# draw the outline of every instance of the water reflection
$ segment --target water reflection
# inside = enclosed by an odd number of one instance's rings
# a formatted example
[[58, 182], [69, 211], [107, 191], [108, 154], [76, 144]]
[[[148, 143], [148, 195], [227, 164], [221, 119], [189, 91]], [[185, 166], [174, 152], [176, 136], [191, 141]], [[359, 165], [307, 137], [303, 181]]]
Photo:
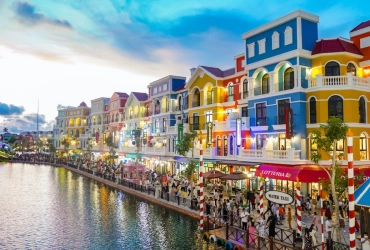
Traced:
[[2, 213], [0, 218], [0, 249], [49, 248], [80, 249], [206, 249], [196, 232], [197, 226], [197, 221], [168, 209], [145, 201], [64, 169], [47, 166], [41, 166], [22, 164], [6, 164], [0, 166], [0, 204]]

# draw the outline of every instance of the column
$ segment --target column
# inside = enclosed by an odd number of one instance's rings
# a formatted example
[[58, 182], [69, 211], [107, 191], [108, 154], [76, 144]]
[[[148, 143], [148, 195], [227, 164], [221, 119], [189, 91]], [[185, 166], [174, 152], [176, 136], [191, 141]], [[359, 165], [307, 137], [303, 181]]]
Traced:
[[347, 133], [347, 147], [348, 157], [347, 155], [348, 163], [348, 188], [349, 210], [349, 222], [350, 242], [350, 250], [356, 250], [355, 226], [355, 215], [354, 194], [354, 179], [353, 158], [353, 135], [350, 129], [349, 129]]
[[[275, 74], [274, 72], [270, 72], [268, 73], [270, 77], [269, 82], [270, 88], [270, 92], [268, 93], [274, 93], [275, 91], [275, 80], [274, 78]], [[262, 88], [262, 85], [261, 86]]]
[[297, 178], [296, 190], [296, 194], [297, 218], [297, 234], [298, 232], [301, 236], [302, 234], [302, 220], [301, 205], [300, 196], [301, 198], [300, 187], [299, 179]]
[[[204, 229], [203, 218], [204, 202], [203, 187], [203, 158], [202, 139], [202, 134], [200, 130], [199, 140], [200, 146], [200, 151], [199, 162], [200, 160], [199, 168], [199, 172], [200, 198], [200, 230], [202, 231]], [[192, 176], [191, 177], [192, 179]]]

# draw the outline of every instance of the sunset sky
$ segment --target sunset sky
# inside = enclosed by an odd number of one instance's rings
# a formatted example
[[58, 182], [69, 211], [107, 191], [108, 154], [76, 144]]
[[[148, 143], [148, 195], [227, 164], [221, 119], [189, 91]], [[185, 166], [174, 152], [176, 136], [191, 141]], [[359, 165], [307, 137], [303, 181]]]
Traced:
[[148, 83], [168, 75], [177, 75], [189, 78], [191, 68], [200, 65], [212, 66], [227, 69], [234, 66], [233, 56], [244, 52], [241, 34], [298, 9], [320, 16], [319, 37], [349, 37], [349, 31], [363, 21], [369, 20], [368, 10], [370, 6], [369, 1], [356, 1], [350, 4], [346, 1], [261, 1], [255, 0], [213, 1], [141, 0], [134, 1], [96, 0], [44, 0], [22, 1], [0, 0], [0, 129], [6, 127], [12, 132], [35, 130], [35, 115], [39, 101], [41, 127], [50, 130], [57, 114], [57, 105], [78, 106], [83, 100], [90, 106], [90, 100], [100, 97], [111, 97], [114, 91], [130, 93], [132, 91], [146, 92]]

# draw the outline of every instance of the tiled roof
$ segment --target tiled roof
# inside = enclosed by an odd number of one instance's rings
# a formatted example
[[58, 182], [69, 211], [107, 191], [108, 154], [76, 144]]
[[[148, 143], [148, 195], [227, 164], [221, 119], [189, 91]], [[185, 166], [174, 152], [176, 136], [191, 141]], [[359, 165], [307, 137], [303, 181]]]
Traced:
[[126, 93], [120, 92], [114, 92], [120, 97], [127, 97], [128, 99], [129, 95]]
[[334, 39], [330, 39], [317, 41], [312, 51], [312, 55], [320, 54], [325, 53], [346, 52], [352, 53], [354, 54], [363, 55], [361, 52], [352, 42], [348, 41], [338, 38]]
[[235, 68], [233, 68], [223, 71], [221, 69], [212, 67], [204, 66], [200, 66], [203, 68], [208, 71], [212, 74], [216, 76], [217, 77], [225, 77], [235, 74]]
[[370, 26], [370, 20], [363, 22], [350, 31], [351, 32], [359, 30]]
[[132, 91], [133, 96], [134, 94], [136, 98], [140, 101], [144, 101], [148, 99], [148, 97], [147, 93], [133, 92]]
[[184, 84], [182, 85], [177, 89], [173, 91], [175, 91], [175, 92], [185, 89], [185, 84]]

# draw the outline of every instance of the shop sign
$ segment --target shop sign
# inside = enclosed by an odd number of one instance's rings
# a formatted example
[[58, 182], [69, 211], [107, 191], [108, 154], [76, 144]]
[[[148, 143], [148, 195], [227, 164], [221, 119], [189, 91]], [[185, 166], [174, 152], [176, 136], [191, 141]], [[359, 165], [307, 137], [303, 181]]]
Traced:
[[278, 191], [267, 191], [265, 195], [266, 199], [274, 203], [280, 204], [282, 205], [291, 204], [294, 200], [292, 196], [286, 193]]
[[282, 172], [275, 171], [269, 170], [263, 170], [262, 172], [263, 176], [267, 176], [271, 178], [277, 177], [290, 178], [291, 176], [291, 174], [290, 173]]
[[177, 139], [178, 143], [181, 143], [183, 136], [183, 124], [178, 124], [178, 141]]
[[285, 113], [286, 130], [286, 139], [291, 139], [293, 136], [293, 113], [292, 108], [286, 108]]
[[207, 135], [206, 139], [207, 145], [211, 145], [212, 143], [212, 134], [213, 124], [212, 122], [208, 122], [207, 125]]
[[237, 119], [236, 120], [236, 144], [238, 147], [241, 146], [242, 142], [241, 135], [241, 119], [239, 118]]

